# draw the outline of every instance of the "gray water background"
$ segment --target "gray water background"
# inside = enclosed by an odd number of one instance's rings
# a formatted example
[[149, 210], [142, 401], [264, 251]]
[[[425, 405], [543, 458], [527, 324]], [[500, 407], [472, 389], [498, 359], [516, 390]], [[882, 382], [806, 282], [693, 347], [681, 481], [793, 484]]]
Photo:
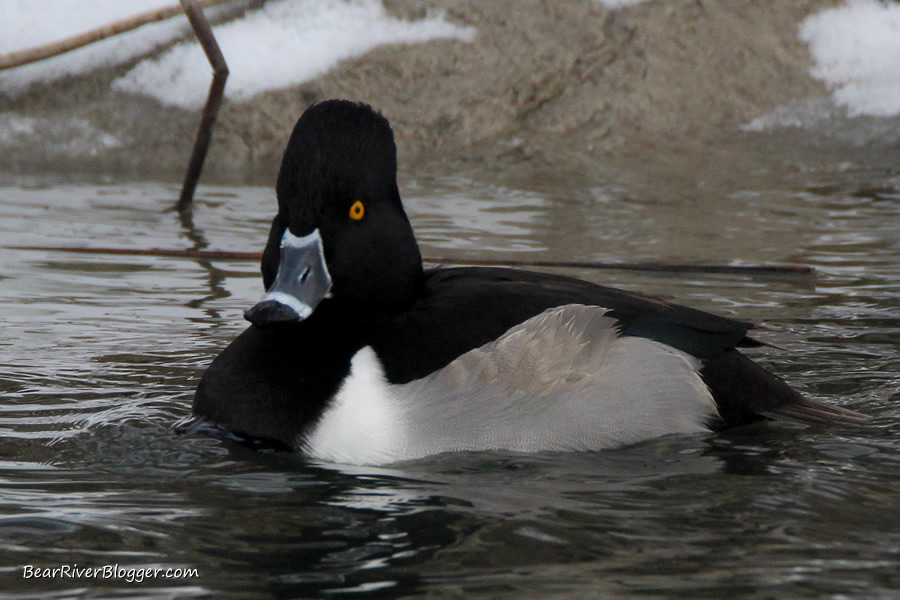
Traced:
[[[11, 250], [19, 245], [262, 250], [275, 204], [271, 186], [201, 186], [191, 219], [182, 219], [173, 209], [177, 183], [45, 174], [4, 175], [0, 190], [0, 596], [6, 598], [249, 598], [384, 597], [897, 598], [900, 590], [900, 172], [865, 156], [800, 160], [724, 154], [692, 162], [614, 164], [581, 174], [525, 165], [401, 173], [401, 191], [425, 256], [691, 263], [788, 263], [814, 266], [818, 277], [656, 276], [623, 271], [561, 270], [568, 275], [665, 297], [717, 313], [766, 323], [756, 337], [778, 347], [752, 353], [807, 394], [872, 415], [869, 427], [824, 429], [771, 423], [714, 434], [663, 438], [622, 450], [595, 453], [526, 455], [500, 452], [449, 455], [380, 468], [319, 464], [291, 454], [258, 451], [222, 440], [175, 433], [174, 426], [189, 414], [193, 390], [206, 364], [245, 327], [241, 312], [262, 294], [257, 264], [249, 262]], [[27, 567], [119, 565], [122, 578], [24, 578]], [[129, 582], [128, 570], [159, 567], [193, 568], [199, 576]]]

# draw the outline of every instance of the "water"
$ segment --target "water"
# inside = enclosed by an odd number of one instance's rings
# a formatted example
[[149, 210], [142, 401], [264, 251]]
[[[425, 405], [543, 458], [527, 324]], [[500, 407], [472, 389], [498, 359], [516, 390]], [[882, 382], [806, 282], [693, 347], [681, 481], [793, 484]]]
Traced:
[[[381, 468], [318, 464], [290, 454], [258, 451], [217, 439], [175, 434], [174, 425], [189, 414], [193, 388], [212, 357], [243, 329], [242, 311], [263, 293], [255, 263], [8, 249], [20, 245], [206, 248], [261, 251], [274, 207], [272, 191], [263, 187], [201, 187], [192, 219], [183, 221], [172, 211], [177, 185], [143, 182], [69, 183], [52, 178], [9, 179], [0, 190], [0, 395], [0, 588], [9, 598], [340, 597], [616, 597], [679, 598], [896, 597], [900, 592], [900, 313], [900, 176], [890, 170], [834, 168], [754, 170], [727, 181], [687, 185], [696, 172], [646, 178], [638, 168], [611, 180], [538, 173], [505, 178], [498, 173], [475, 173], [470, 177], [405, 174], [402, 191], [426, 256], [692, 262], [795, 263], [817, 267], [818, 279], [653, 275], [580, 269], [568, 274], [677, 299], [700, 308], [768, 323], [758, 337], [783, 349], [754, 353], [806, 393], [874, 416], [869, 427], [824, 430], [772, 423], [716, 434], [665, 438], [618, 451], [578, 454], [461, 453]], [[62, 567], [101, 567], [96, 577], [25, 578], [26, 567]], [[142, 569], [197, 569], [177, 577], [141, 577]], [[117, 564], [119, 577], [103, 576]]]

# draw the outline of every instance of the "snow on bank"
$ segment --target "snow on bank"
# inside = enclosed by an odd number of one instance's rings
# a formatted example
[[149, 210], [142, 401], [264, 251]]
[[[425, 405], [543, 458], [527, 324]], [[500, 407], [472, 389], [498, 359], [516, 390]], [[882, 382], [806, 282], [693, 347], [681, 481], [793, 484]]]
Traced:
[[74, 117], [54, 118], [38, 118], [20, 115], [13, 112], [0, 113], [0, 145], [16, 147], [27, 145], [30, 139], [52, 139], [56, 143], [45, 146], [46, 154], [56, 156], [95, 156], [104, 151], [122, 146], [122, 142], [111, 134], [97, 130], [87, 120]]
[[[231, 70], [225, 96], [242, 101], [264, 91], [291, 86], [319, 76], [345, 59], [355, 57], [385, 43], [417, 43], [439, 38], [474, 39], [475, 28], [456, 26], [437, 14], [413, 22], [390, 18], [380, 0], [282, 0], [269, 2], [239, 20], [215, 27], [215, 33]], [[150, 52], [153, 48], [186, 36], [190, 40], [181, 42], [155, 59], [144, 60], [113, 85], [116, 89], [152, 96], [165, 103], [193, 109], [204, 104], [212, 70], [184, 18], [176, 18], [103, 41], [56, 58], [2, 72], [0, 76], [0, 92], [15, 96], [36, 82], [54, 80], [120, 64]], [[12, 52], [60, 40], [145, 11], [174, 4], [172, 0], [1, 0], [0, 5], [0, 53]]]
[[606, 8], [612, 10], [616, 10], [622, 8], [629, 7], [635, 5], [644, 1], [645, 0], [596, 0]]
[[[225, 95], [235, 100], [245, 100], [257, 94], [302, 83], [323, 74], [342, 60], [359, 56], [380, 45], [390, 43], [416, 43], [441, 38], [454, 38], [471, 41], [475, 34], [474, 28], [454, 25], [434, 14], [414, 23], [389, 17], [380, 0], [331, 1], [315, 0], [269, 2], [243, 19], [215, 28], [216, 37], [229, 65], [230, 74]], [[205, 102], [210, 80], [210, 66], [198, 42], [181, 42], [156, 59], [144, 61], [114, 84], [117, 89], [152, 96], [165, 103], [195, 109]]]
[[900, 3], [887, 3], [876, 0], [851, 0], [842, 7], [825, 10], [810, 16], [800, 25], [800, 39], [808, 44], [815, 64], [811, 73], [834, 89], [833, 96], [837, 103], [848, 108], [850, 115], [892, 116], [900, 113]]
[[[55, 42], [140, 13], [171, 5], [172, 0], [41, 0], [1, 0], [0, 5], [0, 55]], [[33, 83], [55, 80], [101, 68], [114, 66], [151, 51], [155, 47], [190, 33], [190, 27], [182, 18], [146, 26], [134, 32], [105, 40], [55, 58], [0, 72], [0, 93], [15, 95], [24, 91]]]
[[112, 22], [144, 12], [172, 5], [172, 0], [97, 0], [3, 0], [0, 4], [0, 54], [3, 54], [54, 42]]
[[[810, 74], [823, 81], [833, 90], [831, 98], [816, 98], [793, 101], [741, 127], [746, 131], [761, 131], [781, 127], [820, 128], [847, 115], [851, 117], [862, 116], [889, 117], [900, 115], [900, 3], [885, 3], [878, 0], [848, 0], [843, 6], [823, 10], [806, 18], [799, 27], [799, 38], [808, 45], [814, 64]], [[871, 132], [861, 132], [867, 139]]]

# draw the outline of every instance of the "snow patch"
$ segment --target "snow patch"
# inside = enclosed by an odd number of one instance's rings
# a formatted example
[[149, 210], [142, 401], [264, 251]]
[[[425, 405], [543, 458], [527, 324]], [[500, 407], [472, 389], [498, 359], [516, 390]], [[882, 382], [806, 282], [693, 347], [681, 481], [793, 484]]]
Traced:
[[[171, 0], [41, 0], [1, 0], [0, 5], [0, 54], [11, 53], [62, 40], [140, 13], [171, 5]], [[102, 68], [114, 66], [150, 52], [156, 47], [189, 34], [192, 30], [184, 18], [170, 20], [145, 26], [137, 30], [96, 43], [54, 58], [4, 71], [0, 77], [0, 92], [13, 96], [25, 92], [33, 83], [52, 81]]]
[[596, 0], [606, 8], [611, 10], [615, 10], [636, 5], [644, 1], [645, 0]]
[[805, 100], [797, 100], [781, 106], [766, 115], [757, 118], [741, 127], [743, 131], [757, 132], [777, 128], [793, 127], [810, 129], [820, 127], [834, 120], [846, 117], [846, 109], [836, 106], [833, 100], [828, 97], [823, 97]]
[[[270, 0], [261, 9], [248, 12], [243, 18], [213, 27], [230, 69], [226, 97], [242, 101], [260, 93], [305, 82], [327, 71], [343, 60], [359, 56], [380, 45], [391, 43], [420, 43], [435, 39], [474, 40], [476, 28], [454, 25], [436, 12], [414, 22], [390, 17], [380, 0]], [[148, 25], [48, 60], [4, 71], [0, 80], [0, 92], [14, 97], [26, 91], [34, 83], [52, 81], [115, 66], [147, 54], [157, 48], [180, 39], [184, 40], [154, 59], [146, 59], [112, 85], [117, 90], [151, 96], [167, 104], [194, 109], [205, 103], [212, 70], [186, 19], [182, 17]], [[174, 4], [171, 0], [40, 0], [38, 10], [35, 0], [1, 0], [0, 5], [0, 55], [62, 40], [140, 13]], [[215, 15], [215, 9], [208, 9], [207, 16]]]
[[29, 117], [10, 112], [0, 114], [0, 144], [13, 147], [27, 146], [33, 139], [47, 139], [55, 142], [46, 149], [48, 155], [70, 156], [97, 155], [104, 151], [121, 147], [122, 143], [118, 138], [109, 133], [96, 129], [88, 120], [72, 117], [62, 119]]
[[800, 26], [799, 38], [808, 44], [815, 65], [811, 71], [813, 76], [825, 82], [833, 91], [834, 101], [848, 109], [850, 116], [864, 115], [885, 117], [900, 114], [900, 3], [887, 3], [876, 0], [851, 0], [843, 6], [821, 11], [808, 17]]
[[[471, 42], [475, 34], [475, 28], [458, 26], [446, 21], [442, 15], [433, 14], [414, 22], [396, 19], [388, 15], [380, 0], [293, 0], [268, 3], [240, 20], [217, 27], [215, 33], [229, 66], [230, 74], [226, 90], [226, 97], [241, 101], [263, 92], [299, 84], [321, 75], [343, 60], [359, 56], [380, 45], [390, 43], [418, 43], [441, 38], [453, 38]], [[192, 41], [180, 43], [155, 59], [144, 61], [113, 84], [117, 90], [149, 95], [167, 104], [188, 108], [198, 108], [205, 102], [211, 75], [211, 68], [199, 44]]]

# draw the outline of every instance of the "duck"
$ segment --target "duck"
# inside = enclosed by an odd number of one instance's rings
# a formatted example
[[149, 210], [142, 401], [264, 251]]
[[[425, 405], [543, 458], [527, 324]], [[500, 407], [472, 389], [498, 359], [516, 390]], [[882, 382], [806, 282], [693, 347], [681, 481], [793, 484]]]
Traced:
[[193, 418], [237, 436], [333, 463], [375, 465], [414, 460], [441, 453], [474, 451], [546, 452], [597, 451], [624, 447], [665, 435], [707, 433], [764, 420], [779, 419], [814, 425], [858, 425], [866, 420], [860, 413], [804, 396], [778, 376], [748, 358], [740, 350], [765, 345], [748, 335], [753, 324], [566, 276], [504, 267], [425, 267], [398, 189], [396, 144], [389, 120], [366, 103], [337, 99], [313, 103], [299, 118], [287, 144], [276, 183], [277, 208], [260, 264], [266, 294], [243, 315], [251, 324], [211, 362], [199, 381], [193, 400]]

